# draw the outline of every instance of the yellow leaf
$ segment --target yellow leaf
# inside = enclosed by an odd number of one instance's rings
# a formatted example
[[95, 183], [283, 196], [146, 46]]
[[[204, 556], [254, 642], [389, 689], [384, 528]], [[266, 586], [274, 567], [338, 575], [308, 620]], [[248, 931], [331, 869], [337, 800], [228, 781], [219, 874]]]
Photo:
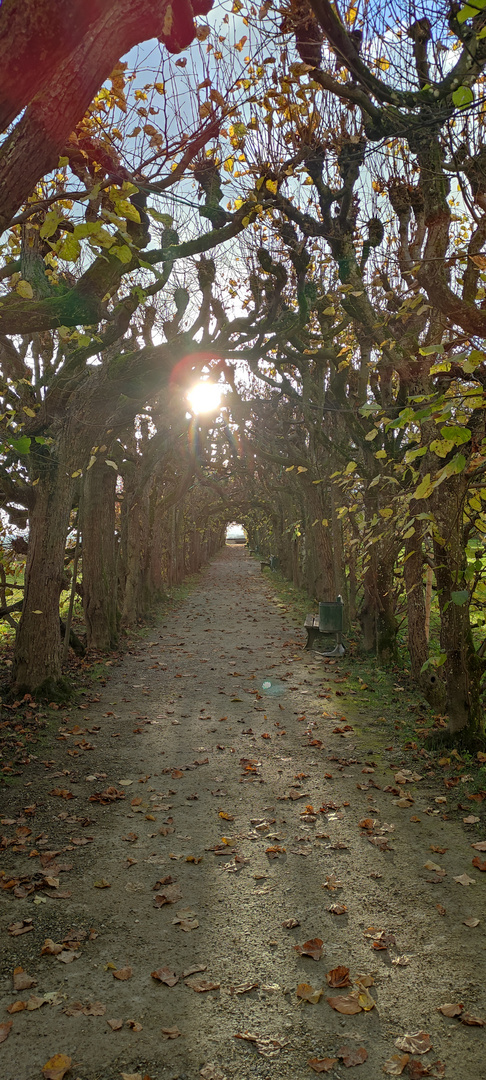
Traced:
[[91, 469], [92, 467], [95, 463], [97, 459], [96, 460], [96, 455], [91, 455], [88, 466], [87, 465], [87, 470]]
[[16, 291], [22, 298], [31, 299], [33, 296], [33, 292], [32, 287], [29, 282], [22, 279], [16, 284]]
[[72, 1060], [70, 1057], [64, 1054], [56, 1054], [46, 1062], [42, 1069], [45, 1080], [62, 1080], [66, 1073], [71, 1068]]
[[77, 470], [71, 474], [71, 478], [75, 478], [79, 477], [82, 473], [82, 470], [80, 469], [78, 470]]
[[30, 417], [35, 417], [36, 415], [35, 411], [33, 409], [23, 406], [23, 410], [26, 415]]
[[299, 466], [297, 468], [297, 472], [299, 473], [303, 473], [308, 471], [307, 467]]
[[[225, 162], [223, 166], [224, 170], [230, 173], [234, 172], [233, 171], [234, 163], [234, 158], [232, 157], [228, 157]], [[240, 206], [241, 204], [241, 199], [240, 201]]]
[[265, 185], [265, 186], [271, 193], [276, 194], [278, 189], [278, 181], [266, 180]]

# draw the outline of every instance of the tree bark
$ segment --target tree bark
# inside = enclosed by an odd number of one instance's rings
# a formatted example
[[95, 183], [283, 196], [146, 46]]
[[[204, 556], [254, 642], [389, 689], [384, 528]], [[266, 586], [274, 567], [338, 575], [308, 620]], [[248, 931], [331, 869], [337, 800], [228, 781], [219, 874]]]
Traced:
[[64, 568], [64, 554], [73, 494], [73, 481], [61, 462], [54, 454], [47, 454], [41, 468], [36, 491], [35, 503], [30, 516], [29, 544], [25, 573], [25, 588], [22, 612], [17, 634], [13, 671], [13, 684], [18, 691], [34, 693], [44, 686], [53, 686], [61, 678], [61, 642], [59, 618], [59, 604]]
[[115, 532], [115, 495], [117, 472], [99, 458], [85, 476], [82, 522], [82, 558], [83, 602], [87, 633], [87, 646], [105, 652], [115, 647], [118, 633], [117, 618], [117, 588]]
[[210, 11], [211, 0], [162, 0], [59, 0], [28, 0], [21, 5], [15, 0], [5, 0], [0, 12], [0, 130], [4, 130], [25, 106], [26, 111], [2, 146], [0, 153], [0, 233], [4, 230], [17, 210], [25, 201], [41, 178], [57, 166], [59, 157], [69, 136], [85, 113], [96, 92], [115, 66], [120, 57], [141, 41], [158, 36], [171, 51], [178, 52], [193, 40], [195, 32], [193, 15]]

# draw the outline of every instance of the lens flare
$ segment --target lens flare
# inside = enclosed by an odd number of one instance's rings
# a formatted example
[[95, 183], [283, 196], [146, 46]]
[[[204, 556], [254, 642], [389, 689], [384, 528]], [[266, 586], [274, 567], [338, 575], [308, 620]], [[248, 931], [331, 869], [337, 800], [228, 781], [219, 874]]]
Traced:
[[197, 382], [186, 395], [192, 411], [195, 415], [217, 412], [221, 403], [222, 395], [222, 388], [218, 385], [208, 380]]

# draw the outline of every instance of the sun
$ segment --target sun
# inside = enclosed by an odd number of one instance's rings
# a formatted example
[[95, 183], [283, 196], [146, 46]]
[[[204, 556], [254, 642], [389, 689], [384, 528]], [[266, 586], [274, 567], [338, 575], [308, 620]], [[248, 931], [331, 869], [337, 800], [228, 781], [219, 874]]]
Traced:
[[192, 387], [187, 396], [192, 412], [196, 415], [214, 412], [218, 410], [221, 403], [222, 395], [222, 387], [208, 380], [204, 380], [199, 382]]

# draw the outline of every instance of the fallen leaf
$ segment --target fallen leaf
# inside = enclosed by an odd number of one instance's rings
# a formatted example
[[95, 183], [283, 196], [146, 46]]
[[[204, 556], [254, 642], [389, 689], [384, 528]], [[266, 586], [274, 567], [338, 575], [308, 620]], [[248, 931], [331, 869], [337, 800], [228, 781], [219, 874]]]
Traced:
[[462, 874], [462, 875], [454, 877], [453, 880], [458, 883], [464, 886], [468, 886], [476, 883], [475, 879], [470, 878], [466, 873]]
[[10, 1014], [14, 1014], [18, 1012], [22, 1011], [26, 1009], [26, 1002], [21, 1000], [17, 1000], [12, 1003], [6, 1007], [6, 1011]]
[[165, 984], [170, 987], [175, 986], [179, 980], [179, 976], [178, 976], [166, 966], [164, 966], [151, 972], [151, 977], [155, 980]]
[[329, 986], [333, 988], [340, 988], [350, 986], [351, 984], [349, 968], [344, 966], [339, 966], [326, 973], [326, 980]]
[[246, 1040], [254, 1043], [258, 1052], [263, 1056], [267, 1058], [273, 1058], [277, 1056], [282, 1048], [288, 1044], [288, 1040], [281, 1040], [249, 1033], [249, 1032], [235, 1033], [235, 1038]]
[[11, 936], [19, 936], [34, 929], [33, 919], [23, 919], [22, 921], [14, 922], [8, 926], [8, 931]]
[[402, 1074], [405, 1067], [409, 1061], [409, 1055], [407, 1054], [402, 1055], [396, 1054], [383, 1063], [382, 1069], [387, 1075], [399, 1076]]
[[473, 824], [477, 823], [481, 820], [478, 816], [470, 815], [464, 818], [463, 817], [463, 822], [467, 824]]
[[460, 1017], [461, 1022], [467, 1025], [472, 1026], [478, 1026], [482, 1027], [486, 1026], [486, 1021], [480, 1018], [474, 1016], [467, 1012], [464, 1012]]
[[317, 1004], [322, 996], [324, 990], [320, 989], [313, 990], [313, 987], [306, 983], [300, 983], [296, 989], [296, 994], [299, 999], [304, 1000], [310, 1003]]
[[322, 1059], [314, 1058], [309, 1059], [307, 1063], [316, 1073], [320, 1073], [329, 1072], [338, 1061], [338, 1057], [330, 1058], [327, 1057]]
[[300, 955], [309, 956], [316, 961], [317, 961], [321, 958], [323, 951], [322, 947], [324, 942], [318, 938], [307, 940], [303, 945], [296, 945], [293, 947]]
[[125, 1023], [125, 1025], [131, 1028], [134, 1032], [139, 1032], [143, 1030], [142, 1024], [132, 1019], [128, 1019]]
[[366, 986], [358, 980], [355, 981], [358, 987], [358, 994], [357, 999], [360, 1006], [364, 1011], [371, 1011], [376, 1006], [376, 1002], [369, 993]]
[[167, 904], [173, 904], [182, 898], [182, 894], [178, 885], [170, 885], [164, 889], [163, 892], [159, 892], [154, 898], [154, 907], [161, 907]]
[[347, 906], [343, 904], [332, 904], [326, 909], [331, 913], [335, 915], [341, 915], [347, 912]]
[[394, 1045], [399, 1049], [407, 1053], [416, 1054], [423, 1054], [429, 1051], [432, 1045], [430, 1035], [424, 1032], [415, 1032], [417, 1033], [407, 1034], [397, 1038]]
[[48, 938], [45, 941], [43, 946], [41, 950], [41, 955], [54, 955], [56, 956], [63, 951], [64, 947], [62, 944], [55, 943], [53, 940]]
[[454, 1017], [459, 1015], [463, 1012], [464, 1008], [464, 1004], [445, 1004], [437, 1008], [439, 1012], [448, 1017]]
[[113, 977], [120, 981], [128, 981], [132, 976], [134, 970], [130, 967], [124, 967], [124, 968], [113, 971]]
[[473, 917], [469, 917], [464, 920], [463, 919], [463, 924], [470, 928], [474, 928], [478, 926], [480, 922], [481, 921], [477, 918]]
[[425, 1077], [436, 1078], [443, 1078], [445, 1073], [445, 1065], [439, 1061], [426, 1065], [419, 1060], [410, 1060], [408, 1067], [408, 1071], [410, 1080], [420, 1080]]
[[343, 888], [342, 882], [337, 879], [334, 873], [327, 876], [325, 883], [321, 886], [331, 891]]
[[300, 926], [299, 920], [294, 918], [289, 918], [291, 919], [286, 920], [281, 924], [283, 928], [290, 929], [296, 928], [296, 927]]
[[330, 997], [326, 998], [329, 1005], [337, 1012], [347, 1015], [353, 1015], [358, 1013], [362, 1010], [355, 994], [345, 995], [346, 996]]
[[72, 1060], [69, 1056], [62, 1054], [56, 1054], [46, 1062], [42, 1069], [45, 1080], [62, 1080], [66, 1073], [71, 1068]]
[[238, 995], [250, 992], [260, 987], [260, 982], [252, 982], [254, 983], [247, 982], [239, 985], [230, 987], [230, 994], [236, 994]]
[[472, 844], [471, 847], [473, 848], [480, 851], [486, 851], [486, 841], [483, 841]]
[[13, 988], [15, 991], [19, 991], [32, 988], [37, 985], [37, 980], [27, 974], [21, 966], [14, 968], [13, 977]]
[[4, 1042], [8, 1037], [13, 1025], [13, 1021], [8, 1021], [0, 1023], [0, 1043]]
[[176, 1027], [171, 1028], [162, 1028], [161, 1030], [162, 1038], [165, 1040], [169, 1040], [174, 1039], [182, 1035], [181, 1031]]
[[367, 1051], [364, 1047], [354, 1048], [345, 1046], [336, 1051], [338, 1058], [342, 1059], [344, 1065], [347, 1067], [355, 1066], [364, 1063], [367, 1059], [368, 1055]]
[[109, 888], [111, 887], [111, 883], [109, 883], [106, 879], [102, 878], [103, 879], [96, 880], [94, 883], [94, 887], [103, 889], [105, 888]]
[[486, 860], [481, 861], [480, 857], [477, 856], [472, 859], [472, 865], [481, 872], [486, 872]]
[[107, 1023], [113, 1031], [117, 1031], [122, 1029], [124, 1025], [123, 1024], [123, 1020], [119, 1019], [107, 1019]]
[[183, 970], [182, 977], [183, 979], [187, 978], [193, 974], [199, 973], [207, 970], [207, 964], [200, 964], [198, 965], [193, 965], [184, 971]]

